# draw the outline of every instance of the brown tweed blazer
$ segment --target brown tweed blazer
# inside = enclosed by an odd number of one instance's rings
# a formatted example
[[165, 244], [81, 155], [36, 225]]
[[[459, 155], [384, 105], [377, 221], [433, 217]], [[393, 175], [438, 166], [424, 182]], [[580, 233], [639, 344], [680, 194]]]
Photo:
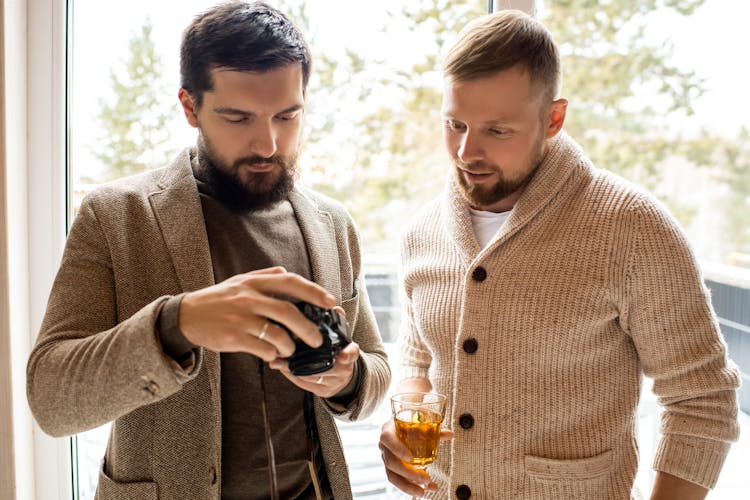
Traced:
[[[190, 367], [180, 371], [164, 356], [155, 334], [155, 320], [168, 297], [215, 284], [200, 200], [190, 166], [190, 150], [185, 150], [170, 167], [105, 185], [86, 197], [72, 226], [38, 338], [27, 366], [27, 395], [32, 412], [44, 431], [54, 436], [70, 435], [113, 422], [97, 493], [99, 499], [220, 499], [221, 477], [220, 355], [203, 349]], [[308, 248], [313, 279], [339, 299], [353, 328], [353, 338], [362, 348], [362, 380], [357, 399], [345, 410], [333, 408], [324, 400], [315, 398], [316, 417], [327, 473], [336, 498], [352, 498], [347, 468], [332, 414], [349, 421], [371, 414], [386, 393], [390, 380], [390, 372], [361, 275], [359, 236], [348, 214], [337, 202], [298, 188], [289, 195]]]

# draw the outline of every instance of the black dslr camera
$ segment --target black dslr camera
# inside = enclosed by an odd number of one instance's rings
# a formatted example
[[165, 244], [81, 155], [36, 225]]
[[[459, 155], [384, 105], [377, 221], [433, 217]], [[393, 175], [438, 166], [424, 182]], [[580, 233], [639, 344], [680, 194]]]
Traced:
[[294, 304], [310, 321], [316, 324], [323, 339], [321, 346], [317, 348], [311, 347], [290, 333], [295, 343], [295, 352], [287, 359], [291, 373], [297, 376], [311, 375], [327, 371], [333, 367], [335, 357], [339, 351], [348, 345], [351, 341], [348, 324], [344, 316], [334, 310], [324, 309], [302, 301]]

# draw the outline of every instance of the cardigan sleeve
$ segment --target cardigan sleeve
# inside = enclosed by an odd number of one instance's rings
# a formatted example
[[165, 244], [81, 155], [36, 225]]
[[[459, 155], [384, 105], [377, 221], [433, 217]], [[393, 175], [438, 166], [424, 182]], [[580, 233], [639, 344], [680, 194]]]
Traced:
[[737, 441], [739, 432], [736, 390], [739, 385], [739, 373], [727, 356], [727, 351], [698, 264], [686, 239], [678, 225], [658, 203], [644, 196], [632, 205], [626, 228], [629, 242], [625, 280], [627, 308], [623, 316], [624, 326], [632, 338], [645, 374], [654, 380], [653, 389], [663, 410], [661, 417], [662, 437], [655, 456], [654, 468], [709, 488], [715, 485], [732, 441]]
[[412, 248], [410, 243], [415, 235], [411, 233], [405, 233], [402, 238], [401, 247], [401, 262], [399, 274], [400, 292], [400, 298], [402, 309], [401, 321], [399, 328], [398, 341], [401, 353], [400, 380], [412, 378], [428, 378], [429, 370], [432, 360], [431, 353], [421, 336], [414, 320], [413, 304], [411, 295], [412, 289], [410, 278], [411, 266], [410, 252]]

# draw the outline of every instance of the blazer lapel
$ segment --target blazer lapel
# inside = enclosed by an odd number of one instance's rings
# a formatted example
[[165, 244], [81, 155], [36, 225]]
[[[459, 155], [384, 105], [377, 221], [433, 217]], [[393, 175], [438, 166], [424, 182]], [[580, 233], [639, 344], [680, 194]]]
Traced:
[[[190, 150], [186, 148], [166, 171], [159, 183], [160, 190], [150, 195], [150, 202], [172, 260], [181, 287], [184, 292], [192, 291], [211, 286], [215, 283], [210, 252], [201, 203], [191, 166]], [[204, 362], [209, 378], [215, 408], [220, 408], [220, 377], [219, 354], [204, 348]], [[213, 414], [215, 428], [221, 428], [220, 412], [216, 410]]]
[[343, 299], [340, 278], [340, 269], [339, 256], [333, 224], [330, 214], [319, 209], [316, 203], [296, 187], [289, 195], [289, 200], [293, 208], [304, 239], [310, 261], [313, 281], [317, 283], [337, 298], [339, 302]]
[[152, 207], [160, 227], [183, 291], [191, 291], [214, 285], [213, 269], [200, 199], [190, 165], [189, 150], [185, 150], [166, 171], [159, 184], [162, 190], [153, 193], [150, 197]]

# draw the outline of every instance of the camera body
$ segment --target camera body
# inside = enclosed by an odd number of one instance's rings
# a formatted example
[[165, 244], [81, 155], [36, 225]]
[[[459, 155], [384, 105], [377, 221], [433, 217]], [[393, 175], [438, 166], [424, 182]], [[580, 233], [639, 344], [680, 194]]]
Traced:
[[295, 342], [295, 351], [288, 359], [289, 367], [292, 374], [296, 376], [312, 375], [327, 371], [333, 367], [335, 358], [339, 351], [348, 345], [351, 341], [349, 326], [344, 316], [335, 310], [322, 308], [306, 302], [301, 301], [294, 304], [310, 321], [316, 324], [323, 339], [321, 346], [314, 348], [308, 345], [289, 332]]

